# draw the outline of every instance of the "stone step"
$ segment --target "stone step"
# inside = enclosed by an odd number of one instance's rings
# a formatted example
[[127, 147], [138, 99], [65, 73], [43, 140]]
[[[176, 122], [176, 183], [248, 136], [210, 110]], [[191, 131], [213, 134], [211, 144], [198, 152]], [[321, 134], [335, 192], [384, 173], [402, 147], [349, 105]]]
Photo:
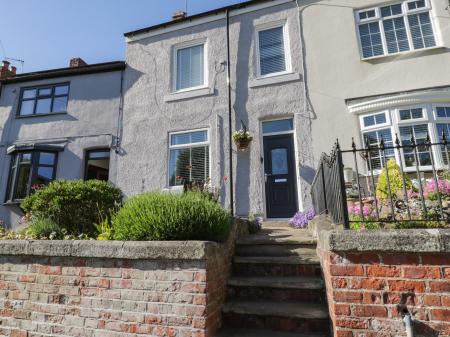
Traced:
[[326, 335], [308, 334], [307, 335], [303, 334], [294, 333], [282, 332], [267, 330], [259, 330], [237, 329], [225, 328], [219, 332], [219, 334], [215, 337], [326, 337]]
[[258, 287], [267, 288], [286, 289], [309, 290], [324, 290], [324, 283], [322, 279], [318, 277], [283, 277], [269, 276], [267, 277], [231, 277], [228, 282], [228, 286], [243, 287]]
[[307, 245], [281, 244], [282, 245], [274, 244], [268, 244], [262, 245], [258, 244], [252, 245], [244, 244], [246, 245], [237, 245], [235, 251], [235, 256], [297, 256], [310, 255], [314, 253], [311, 250], [311, 249], [315, 251], [315, 246], [312, 247]]
[[308, 249], [307, 251], [305, 250], [303, 256], [235, 256], [232, 261], [237, 264], [258, 264], [281, 265], [294, 265], [315, 264], [319, 264], [320, 261], [314, 249]]
[[264, 263], [261, 261], [256, 262], [246, 257], [236, 257], [232, 267], [233, 275], [238, 276], [252, 276], [256, 277], [271, 276], [321, 276], [321, 269], [319, 263], [308, 263], [278, 264], [275, 262], [268, 262]]
[[324, 284], [321, 278], [317, 277], [281, 277], [267, 276], [265, 277], [233, 277], [228, 281], [227, 296], [230, 299], [246, 299], [248, 300], [257, 299], [291, 301], [304, 301], [320, 303], [326, 303], [324, 288]]
[[252, 300], [230, 300], [223, 306], [223, 319], [225, 326], [234, 327], [240, 327], [275, 330], [280, 331], [297, 332], [305, 334], [312, 333], [328, 333], [329, 329], [329, 325], [328, 312], [326, 306], [314, 303], [308, 302], [272, 301]]
[[276, 244], [280, 245], [283, 244], [290, 245], [294, 244], [301, 245], [307, 245], [316, 246], [317, 240], [311, 236], [310, 232], [299, 232], [302, 230], [280, 230], [264, 229], [259, 233], [251, 235], [247, 235], [237, 240], [237, 245], [255, 245]]

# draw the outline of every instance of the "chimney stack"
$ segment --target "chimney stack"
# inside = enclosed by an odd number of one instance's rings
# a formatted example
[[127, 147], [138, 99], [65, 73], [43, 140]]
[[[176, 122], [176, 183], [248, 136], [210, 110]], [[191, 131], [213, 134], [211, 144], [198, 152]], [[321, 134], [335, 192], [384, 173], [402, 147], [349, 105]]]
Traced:
[[172, 19], [174, 21], [181, 20], [186, 18], [187, 15], [186, 12], [182, 11], [177, 11], [173, 14]]
[[0, 79], [4, 79], [8, 77], [14, 77], [16, 74], [17, 68], [13, 66], [11, 68], [10, 66], [10, 62], [6, 60], [3, 60], [2, 62], [2, 66], [0, 69]]
[[70, 66], [72, 68], [87, 66], [88, 65], [83, 59], [78, 57], [79, 58], [72, 58], [70, 61], [69, 67]]

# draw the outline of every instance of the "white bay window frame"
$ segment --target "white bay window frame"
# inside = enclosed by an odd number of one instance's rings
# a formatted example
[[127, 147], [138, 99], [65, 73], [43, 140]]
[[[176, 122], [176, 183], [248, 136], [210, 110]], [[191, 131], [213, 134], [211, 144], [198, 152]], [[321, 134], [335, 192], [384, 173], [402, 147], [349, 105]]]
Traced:
[[[395, 146], [395, 138], [397, 134], [401, 142], [400, 128], [406, 126], [426, 125], [429, 136], [432, 143], [441, 143], [441, 135], [438, 134], [437, 128], [437, 124], [450, 124], [450, 117], [437, 117], [437, 107], [444, 107], [450, 108], [450, 103], [434, 103], [432, 104], [418, 104], [391, 108], [372, 112], [359, 115], [360, 126], [361, 134], [362, 146], [365, 147], [365, 140], [364, 135], [368, 132], [383, 130], [389, 128], [391, 131], [393, 142], [393, 146]], [[443, 154], [439, 146], [436, 145], [431, 147], [431, 151], [436, 169], [445, 169], [449, 166], [444, 162]], [[385, 112], [386, 116], [386, 123], [376, 125], [368, 127], [364, 127], [364, 117]], [[423, 117], [421, 118], [406, 120], [400, 120], [400, 110], [416, 109], [414, 108], [423, 108]], [[399, 151], [394, 150], [396, 163], [402, 163], [405, 172], [416, 172], [416, 165], [407, 168], [402, 148], [399, 156]], [[432, 165], [419, 165], [420, 171], [432, 171]], [[382, 169], [373, 169], [374, 174], [379, 174]], [[449, 143], [450, 146], [450, 139], [448, 139]], [[449, 154], [450, 156], [450, 147]]]
[[[288, 27], [287, 20], [278, 20], [280, 21], [271, 22], [259, 25], [255, 27], [255, 38], [256, 60], [256, 67], [257, 75], [256, 77], [261, 79], [271, 77], [283, 75], [292, 73], [292, 62], [290, 48], [290, 43]], [[282, 28], [283, 34], [284, 53], [285, 61], [285, 70], [280, 72], [276, 72], [263, 75], [261, 73], [261, 66], [260, 43], [260, 37], [259, 33], [263, 31], [272, 29], [274, 28]]]
[[[415, 0], [406, 0], [384, 4], [377, 7], [364, 8], [356, 10], [354, 14], [356, 23], [357, 38], [361, 59], [366, 60], [374, 59], [388, 56], [439, 48], [441, 47], [440, 37], [438, 33], [437, 26], [435, 23], [435, 17], [431, 5], [430, 0], [425, 0], [425, 7], [413, 9], [408, 9], [408, 4], [417, 1]], [[408, 15], [419, 14], [422, 13], [429, 13], [433, 34], [435, 41], [435, 46], [415, 49], [411, 32], [410, 24], [408, 19]], [[389, 53], [388, 51], [385, 31], [383, 23], [383, 19], [390, 19], [397, 18], [399, 17], [403, 17], [409, 46], [409, 50], [405, 51], [401, 51], [394, 53]], [[383, 49], [383, 54], [369, 57], [364, 57], [361, 41], [360, 25], [366, 24], [375, 22], [378, 23]], [[402, 13], [383, 18], [381, 12], [380, 8], [400, 4], [402, 8]], [[375, 17], [360, 19], [360, 13], [365, 12], [375, 10]]]
[[[180, 43], [173, 46], [172, 59], [172, 93], [179, 93], [208, 88], [208, 81], [209, 75], [208, 68], [208, 43], [206, 38], [202, 38]], [[178, 53], [180, 50], [203, 45], [203, 84], [196, 86], [178, 89]]]

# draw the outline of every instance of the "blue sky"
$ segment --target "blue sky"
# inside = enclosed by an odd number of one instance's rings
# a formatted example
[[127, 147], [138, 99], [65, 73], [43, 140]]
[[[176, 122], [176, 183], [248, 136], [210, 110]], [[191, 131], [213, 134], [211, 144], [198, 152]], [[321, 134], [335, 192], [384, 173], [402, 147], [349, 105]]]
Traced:
[[[36, 71], [67, 66], [70, 58], [79, 56], [89, 63], [97, 63], [124, 59], [125, 47], [123, 33], [170, 20], [172, 14], [175, 10], [184, 9], [185, 0], [12, 0], [0, 0], [1, 15], [0, 26], [0, 39], [4, 48], [0, 48], [0, 59], [7, 57], [25, 60], [24, 72]], [[245, 1], [242, 0], [188, 0], [188, 14], [193, 14], [228, 5]], [[17, 63], [19, 72], [22, 66]]]

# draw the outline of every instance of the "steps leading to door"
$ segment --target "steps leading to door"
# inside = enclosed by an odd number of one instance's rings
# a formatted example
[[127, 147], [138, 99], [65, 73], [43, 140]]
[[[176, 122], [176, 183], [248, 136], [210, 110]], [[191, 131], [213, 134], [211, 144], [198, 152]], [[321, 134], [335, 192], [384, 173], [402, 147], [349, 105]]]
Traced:
[[328, 336], [329, 328], [329, 319], [319, 261], [316, 252], [316, 242], [307, 231], [293, 229], [279, 222], [275, 225], [263, 223], [263, 231], [257, 234], [247, 236], [238, 240], [233, 261], [233, 275], [228, 282], [227, 301], [223, 309], [223, 316], [224, 328], [219, 337], [269, 337], [323, 337]]

